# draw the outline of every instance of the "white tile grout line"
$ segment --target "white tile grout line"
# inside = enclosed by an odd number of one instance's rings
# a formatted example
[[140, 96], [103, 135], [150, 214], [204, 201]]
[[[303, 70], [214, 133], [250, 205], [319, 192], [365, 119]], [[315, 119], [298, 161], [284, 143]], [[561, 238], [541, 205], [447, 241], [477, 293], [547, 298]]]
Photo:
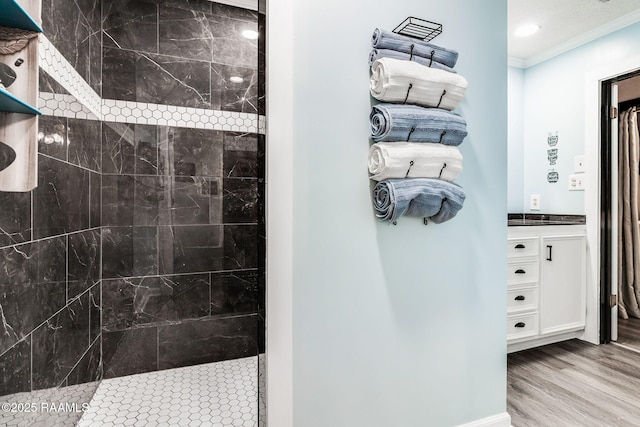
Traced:
[[44, 115], [82, 119], [95, 119], [120, 123], [156, 125], [265, 134], [265, 116], [254, 113], [235, 112], [129, 101], [108, 99], [102, 99], [84, 80], [71, 65], [44, 35], [40, 35], [40, 64], [42, 69], [66, 89], [71, 95], [39, 92], [39, 107]]

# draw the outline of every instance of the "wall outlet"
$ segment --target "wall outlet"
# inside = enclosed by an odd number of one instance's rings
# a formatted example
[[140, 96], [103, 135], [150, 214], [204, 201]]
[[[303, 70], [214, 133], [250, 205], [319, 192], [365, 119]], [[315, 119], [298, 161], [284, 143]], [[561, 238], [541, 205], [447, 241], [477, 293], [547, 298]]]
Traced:
[[585, 171], [585, 156], [583, 155], [579, 155], [574, 157], [574, 173], [584, 173]]
[[568, 189], [572, 191], [584, 191], [584, 174], [574, 174], [569, 176], [569, 182]]
[[532, 194], [530, 197], [530, 210], [540, 210], [540, 195], [538, 194]]

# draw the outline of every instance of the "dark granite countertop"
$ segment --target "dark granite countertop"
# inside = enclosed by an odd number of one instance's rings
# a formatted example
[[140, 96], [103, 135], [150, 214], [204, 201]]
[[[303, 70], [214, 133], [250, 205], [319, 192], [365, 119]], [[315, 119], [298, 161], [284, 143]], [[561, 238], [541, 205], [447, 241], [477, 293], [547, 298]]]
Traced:
[[519, 214], [509, 213], [508, 216], [508, 226], [533, 226], [556, 225], [577, 225], [586, 223], [586, 215], [569, 215], [547, 214], [527, 214], [517, 213]]

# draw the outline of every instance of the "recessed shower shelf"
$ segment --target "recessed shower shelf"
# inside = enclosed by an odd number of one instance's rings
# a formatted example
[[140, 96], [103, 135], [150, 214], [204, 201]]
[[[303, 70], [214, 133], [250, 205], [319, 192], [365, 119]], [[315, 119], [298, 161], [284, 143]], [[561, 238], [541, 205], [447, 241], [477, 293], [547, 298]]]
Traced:
[[24, 102], [14, 96], [5, 89], [0, 86], [0, 111], [7, 112], [29, 114], [36, 115], [40, 115], [41, 113], [39, 110]]
[[38, 32], [43, 32], [42, 28], [38, 24], [17, 2], [16, 0], [0, 0], [0, 10], [2, 10], [2, 14], [0, 16], [0, 26], [14, 28], [20, 28], [20, 29]]

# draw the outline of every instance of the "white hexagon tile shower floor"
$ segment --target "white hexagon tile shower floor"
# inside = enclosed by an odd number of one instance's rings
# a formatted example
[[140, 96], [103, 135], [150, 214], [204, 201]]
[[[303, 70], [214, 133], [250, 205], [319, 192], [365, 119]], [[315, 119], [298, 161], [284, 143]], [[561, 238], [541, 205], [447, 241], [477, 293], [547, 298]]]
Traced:
[[264, 424], [258, 422], [258, 357], [246, 358], [140, 374], [104, 380], [97, 389], [88, 409], [78, 424], [79, 427], [106, 426], [198, 426], [221, 427], [231, 426], [254, 427]]

